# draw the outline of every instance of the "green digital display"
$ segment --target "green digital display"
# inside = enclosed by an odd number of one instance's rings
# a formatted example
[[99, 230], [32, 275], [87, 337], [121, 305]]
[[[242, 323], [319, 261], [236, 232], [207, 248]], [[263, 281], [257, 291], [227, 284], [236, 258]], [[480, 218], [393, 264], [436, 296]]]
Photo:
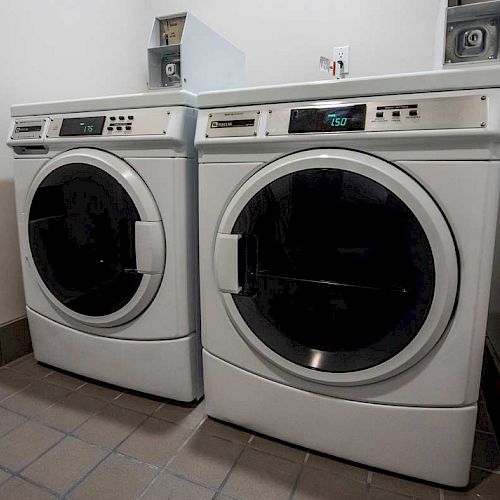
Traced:
[[300, 108], [291, 110], [288, 133], [338, 132], [365, 130], [366, 104], [357, 104], [355, 105], [345, 105], [336, 107]]
[[105, 120], [105, 116], [99, 116], [95, 117], [68, 118], [64, 119], [60, 130], [59, 136], [82, 136], [101, 135]]
[[328, 113], [327, 118], [330, 122], [330, 126], [335, 127], [344, 127], [346, 126], [348, 122], [348, 118], [346, 117], [339, 117], [338, 118], [337, 113]]

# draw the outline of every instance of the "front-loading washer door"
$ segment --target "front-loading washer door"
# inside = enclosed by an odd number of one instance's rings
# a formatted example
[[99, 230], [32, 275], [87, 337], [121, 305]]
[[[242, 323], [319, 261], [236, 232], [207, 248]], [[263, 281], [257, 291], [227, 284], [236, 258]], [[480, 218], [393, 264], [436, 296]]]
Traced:
[[165, 241], [161, 217], [151, 193], [139, 175], [124, 161], [109, 153], [98, 150], [81, 148], [65, 152], [47, 163], [37, 175], [30, 187], [25, 208], [26, 228], [30, 251], [29, 260], [37, 281], [47, 297], [57, 309], [73, 319], [86, 325], [110, 327], [125, 323], [140, 314], [149, 304], [159, 288], [165, 266]]
[[221, 220], [214, 248], [214, 261], [217, 279], [228, 313], [236, 329], [250, 345], [269, 360], [296, 375], [326, 383], [351, 385], [375, 382], [402, 371], [423, 357], [438, 341], [445, 331], [452, 314], [457, 293], [458, 275], [457, 253], [449, 227], [436, 204], [423, 187], [396, 166], [366, 154], [344, 150], [313, 150], [287, 156], [264, 167], [245, 182], [231, 199]]

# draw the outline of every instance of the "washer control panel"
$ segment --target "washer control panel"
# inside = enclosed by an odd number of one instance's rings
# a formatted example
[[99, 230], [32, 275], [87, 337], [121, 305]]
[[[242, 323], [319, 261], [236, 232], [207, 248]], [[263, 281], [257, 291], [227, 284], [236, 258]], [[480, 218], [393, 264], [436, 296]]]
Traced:
[[169, 115], [167, 108], [148, 108], [144, 109], [109, 111], [94, 113], [79, 113], [49, 116], [50, 121], [47, 133], [47, 138], [77, 137], [96, 136], [106, 137], [115, 136], [162, 135], [166, 134]]

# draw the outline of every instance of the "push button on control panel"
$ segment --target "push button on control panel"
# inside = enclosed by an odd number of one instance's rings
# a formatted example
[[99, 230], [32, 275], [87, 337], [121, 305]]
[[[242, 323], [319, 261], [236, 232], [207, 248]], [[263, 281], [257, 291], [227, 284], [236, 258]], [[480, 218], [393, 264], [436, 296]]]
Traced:
[[418, 111], [416, 110], [410, 110], [409, 112], [409, 116], [418, 116]]
[[128, 120], [133, 120], [134, 118], [134, 116], [133, 115], [129, 115], [128, 118]]
[[378, 118], [382, 118], [384, 115], [384, 113], [380, 111], [376, 112], [376, 117]]
[[130, 126], [126, 126], [125, 129], [127, 130], [131, 130], [132, 127]]
[[393, 111], [392, 114], [393, 117], [400, 117], [400, 111]]

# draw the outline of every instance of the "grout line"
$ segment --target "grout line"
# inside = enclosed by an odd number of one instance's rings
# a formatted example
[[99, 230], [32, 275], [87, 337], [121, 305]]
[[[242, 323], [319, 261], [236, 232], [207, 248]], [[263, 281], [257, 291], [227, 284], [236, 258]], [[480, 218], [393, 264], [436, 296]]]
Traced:
[[[14, 478], [17, 478], [30, 484], [49, 493], [59, 499], [61, 496], [60, 494], [48, 487], [29, 478], [18, 473], [19, 474], [13, 474], [13, 476], [7, 480], [9, 481]], [[8, 482], [7, 481], [3, 483], [2, 482], [2, 486], [6, 484]]]
[[26, 481], [44, 490], [56, 495], [58, 498], [60, 495], [48, 487], [29, 478], [21, 473], [29, 467], [46, 453], [50, 450], [54, 448], [62, 442], [65, 438], [64, 434], [60, 439], [59, 439], [51, 446], [46, 450], [40, 454], [23, 467], [17, 471], [8, 468], [3, 465], [3, 469], [8, 472], [13, 476]]
[[[143, 497], [145, 493], [149, 490], [158, 479], [161, 474], [165, 472], [180, 478], [187, 479], [182, 476], [180, 476], [169, 471], [166, 470], [173, 461], [182, 451], [190, 440], [200, 428], [207, 418], [206, 414], [198, 424], [194, 427], [190, 433], [179, 447], [166, 463], [163, 467], [161, 467], [156, 476], [153, 477], [151, 481], [137, 498], [139, 499]], [[207, 486], [203, 484], [199, 484], [188, 479], [188, 481], [194, 484], [205, 487]]]
[[471, 469], [472, 468], [477, 469], [482, 471], [487, 472], [491, 474], [500, 475], [500, 469], [497, 468], [496, 470], [490, 469], [476, 465], [472, 465]]
[[369, 470], [368, 471], [366, 479], [366, 493], [365, 498], [368, 500], [370, 499], [371, 495], [372, 485], [373, 475], [373, 471]]
[[[16, 471], [5, 468], [6, 472], [10, 473], [14, 477], [19, 477], [23, 479], [28, 479], [30, 483], [54, 494], [59, 498], [63, 497], [73, 490], [85, 479], [125, 441], [141, 425], [146, 421], [149, 416], [134, 410], [129, 410], [144, 417], [133, 430], [113, 448], [108, 448], [88, 442], [73, 434], [73, 432], [77, 430], [89, 420], [102, 412], [107, 408], [112, 406], [112, 402], [103, 400], [99, 398], [94, 398], [102, 401], [106, 403], [101, 409], [90, 415], [72, 431], [67, 432], [40, 421], [35, 418], [49, 408], [62, 401], [74, 393], [79, 391], [70, 389], [68, 394], [48, 407], [33, 415], [27, 416], [19, 412], [5, 408], [5, 409], [26, 419], [26, 420], [2, 436], [0, 439], [11, 433], [13, 430], [30, 421], [34, 422], [58, 432], [64, 435], [57, 442], [42, 453], [20, 470]], [[63, 494], [59, 494], [42, 484], [25, 477], [20, 474], [34, 462], [39, 459], [62, 442], [66, 437], [71, 437], [89, 445], [97, 447], [102, 450], [107, 452], [105, 456], [98, 463]], [[113, 402], [121, 393], [112, 400]], [[151, 464], [144, 464], [149, 466]], [[86, 396], [83, 392], [82, 395]]]
[[297, 477], [296, 477], [289, 496], [287, 500], [292, 500], [296, 494], [299, 482], [300, 479], [303, 473], [310, 454], [307, 452], [298, 472]]
[[[122, 443], [126, 440], [146, 421], [148, 417], [147, 415], [143, 415], [144, 419], [139, 422], [132, 430], [130, 433], [129, 433], [112, 448], [108, 449], [92, 443], [95, 447], [96, 446], [109, 452], [92, 468], [74, 484], [64, 493], [64, 497], [72, 492], [80, 485], [110, 456], [114, 453], [118, 453], [117, 450]], [[110, 407], [112, 403], [107, 403], [109, 404], [102, 409]]]
[[230, 477], [233, 471], [239, 462], [243, 454], [248, 448], [249, 439], [245, 445], [242, 448], [232, 465], [219, 485], [217, 489], [217, 493], [222, 493], [222, 491]]
[[492, 435], [495, 436], [495, 433], [492, 431], [487, 431], [475, 428], [475, 433], [486, 434]]

